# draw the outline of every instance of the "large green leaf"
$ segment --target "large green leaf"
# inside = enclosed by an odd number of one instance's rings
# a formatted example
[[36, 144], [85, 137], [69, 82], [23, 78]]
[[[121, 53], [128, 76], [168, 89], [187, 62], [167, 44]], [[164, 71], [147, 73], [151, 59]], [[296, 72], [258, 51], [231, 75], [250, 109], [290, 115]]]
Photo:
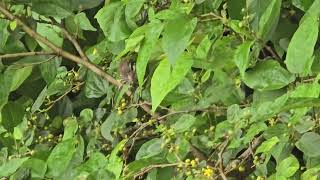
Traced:
[[32, 159], [28, 159], [28, 161], [26, 161], [23, 165], [24, 168], [29, 168], [31, 171], [31, 176], [34, 178], [43, 178], [45, 174], [47, 169], [47, 165], [45, 161], [41, 160], [42, 159], [30, 158]]
[[76, 143], [75, 139], [70, 139], [57, 144], [51, 152], [47, 160], [48, 168], [48, 175], [50, 176], [57, 177], [63, 173], [67, 168], [72, 158], [74, 153], [76, 152], [76, 148], [75, 147]]
[[130, 0], [126, 2], [125, 13], [126, 21], [130, 28], [134, 29], [138, 27], [137, 26], [135, 22], [135, 18], [139, 13], [143, 6], [146, 0]]
[[187, 46], [191, 36], [195, 28], [197, 23], [197, 19], [195, 18], [191, 19], [185, 16], [178, 16], [177, 18], [168, 20], [167, 24], [165, 25], [163, 35], [162, 42], [162, 46], [167, 56], [170, 63], [170, 64], [174, 64], [183, 53]]
[[2, 120], [1, 125], [6, 129], [9, 131], [13, 132], [14, 127], [15, 127], [22, 122], [24, 116], [25, 110], [23, 106], [21, 104], [13, 102], [8, 102], [3, 108], [1, 112], [2, 118]]
[[313, 60], [313, 57], [314, 47], [317, 41], [318, 36], [319, 26], [318, 16], [308, 16], [302, 23], [294, 34], [289, 44], [286, 58], [285, 62], [289, 71], [293, 73], [304, 74], [310, 73]]
[[259, 32], [259, 25], [261, 17], [262, 17], [266, 10], [273, 0], [246, 0], [246, 6], [248, 10], [248, 14], [253, 15], [254, 15], [250, 25], [255, 32]]
[[152, 51], [154, 48], [163, 29], [163, 25], [162, 23], [158, 21], [153, 21], [155, 22], [151, 22], [148, 26], [148, 28], [145, 34], [145, 39], [142, 44], [139, 50], [139, 52], [136, 64], [136, 69], [137, 77], [139, 84], [140, 87], [142, 87], [146, 70], [147, 65], [152, 53]]
[[96, 171], [100, 169], [101, 168], [105, 167], [107, 163], [107, 159], [103, 154], [99, 152], [95, 152], [90, 155], [89, 159], [80, 166], [76, 168], [77, 171], [82, 173], [84, 172], [91, 173]]
[[295, 77], [289, 72], [282, 68], [278, 62], [273, 60], [267, 60], [265, 61], [260, 62], [252, 69], [247, 71], [244, 75], [244, 79], [243, 79], [246, 85], [253, 89], [260, 90], [272, 90], [279, 89], [285, 86], [294, 81]]
[[4, 74], [6, 77], [10, 79], [11, 87], [10, 86], [10, 91], [14, 91], [18, 89], [25, 80], [29, 77], [32, 72], [32, 67], [30, 66], [28, 67], [26, 67], [18, 69], [8, 68]]
[[108, 82], [101, 77], [97, 75], [90, 71], [89, 71], [87, 75], [86, 83], [85, 88], [85, 93], [88, 98], [98, 98], [106, 94], [111, 90]]
[[316, 133], [312, 132], [306, 132], [296, 143], [296, 147], [304, 153], [304, 155], [308, 156], [309, 157], [316, 157], [320, 156], [320, 152], [318, 151], [320, 147], [320, 135]]
[[288, 178], [294, 175], [294, 174], [299, 168], [299, 163], [296, 157], [292, 156], [290, 156], [280, 162], [276, 169], [277, 171], [277, 176], [283, 176], [287, 178]]
[[269, 153], [272, 148], [280, 141], [278, 137], [274, 137], [272, 138], [271, 138], [263, 142], [257, 149], [255, 153], [257, 154], [258, 153]]
[[183, 79], [190, 69], [192, 65], [193, 61], [191, 57], [187, 54], [183, 54], [176, 62], [171, 68], [171, 66], [168, 60], [169, 59], [163, 59], [158, 66], [153, 75], [151, 82], [151, 88], [152, 106], [152, 110], [155, 111], [158, 106], [168, 93], [174, 89]]
[[187, 131], [189, 131], [193, 125], [195, 123], [196, 119], [194, 116], [187, 114], [183, 115], [182, 115], [175, 124], [174, 124], [170, 127], [172, 128], [176, 131], [174, 132], [181, 133]]
[[160, 148], [162, 143], [164, 143], [163, 140], [164, 139], [156, 138], [155, 138], [143, 144], [139, 150], [136, 155], [136, 160], [145, 159], [155, 156], [161, 153], [163, 150], [164, 149]]
[[96, 31], [96, 28], [93, 27], [90, 22], [85, 13], [81, 12], [82, 13], [77, 14], [74, 19], [75, 23], [78, 24], [81, 29], [89, 31]]
[[32, 2], [32, 10], [40, 14], [48, 17], [65, 18], [72, 14], [72, 8], [69, 3], [70, 2], [63, 2], [63, 0], [45, 0], [47, 1], [39, 0], [31, 0]]
[[105, 35], [109, 40], [114, 42], [122, 40], [126, 38], [130, 35], [130, 30], [126, 23], [124, 12], [123, 14], [124, 4], [121, 2], [115, 2], [110, 4], [99, 10], [95, 17], [97, 20], [99, 24]]
[[282, 0], [272, 0], [265, 11], [262, 15], [260, 20], [259, 23], [259, 27], [258, 36], [262, 39], [264, 40], [268, 40], [276, 28], [279, 19], [281, 6]]
[[315, 167], [315, 168], [308, 169], [308, 170], [304, 172], [301, 176], [301, 180], [317, 180], [319, 176], [320, 169], [319, 167]]
[[53, 57], [48, 57], [50, 58], [46, 58], [45, 61], [50, 60], [47, 62], [41, 63], [39, 67], [41, 72], [41, 74], [45, 81], [49, 84], [54, 81], [58, 73], [58, 69], [60, 65], [60, 61], [59, 58], [55, 58], [51, 59]]
[[18, 158], [10, 160], [9, 161], [5, 163], [0, 166], [0, 177], [7, 177], [11, 175], [15, 172], [17, 171], [17, 169], [21, 167], [23, 163], [29, 159], [30, 158], [27, 157], [23, 158]]
[[[37, 23], [37, 33], [38, 33], [46, 38], [55, 45], [59, 47], [61, 47], [63, 43], [63, 39], [59, 34], [61, 30], [57, 27], [56, 26], [42, 23]], [[38, 42], [42, 48], [48, 51], [50, 51], [52, 50], [41, 42], [39, 40]]]

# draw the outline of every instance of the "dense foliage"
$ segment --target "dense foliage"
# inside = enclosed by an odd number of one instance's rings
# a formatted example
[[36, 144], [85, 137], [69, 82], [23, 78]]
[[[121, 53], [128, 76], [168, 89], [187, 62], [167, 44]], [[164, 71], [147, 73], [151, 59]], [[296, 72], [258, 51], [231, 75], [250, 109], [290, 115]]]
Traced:
[[320, 176], [320, 131], [319, 127], [320, 87], [320, 52], [318, 40], [320, 8], [320, 0], [22, 0], [1, 0], [0, 5], [0, 178], [7, 179], [144, 179], [152, 180], [175, 179], [199, 180], [204, 179], [274, 179], [279, 180], [294, 179], [317, 180]]

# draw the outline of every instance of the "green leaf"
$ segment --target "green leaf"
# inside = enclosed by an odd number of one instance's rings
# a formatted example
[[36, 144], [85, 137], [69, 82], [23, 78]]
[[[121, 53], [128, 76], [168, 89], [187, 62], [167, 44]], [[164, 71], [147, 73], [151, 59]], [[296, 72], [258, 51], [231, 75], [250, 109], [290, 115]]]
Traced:
[[0, 177], [7, 177], [11, 175], [15, 172], [17, 171], [17, 169], [21, 167], [23, 163], [29, 159], [28, 157], [24, 157], [26, 158], [22, 158], [12, 159], [5, 163], [0, 166]]
[[197, 119], [193, 116], [188, 114], [185, 114], [181, 116], [176, 123], [171, 126], [171, 128], [173, 128], [176, 133], [181, 133], [186, 131], [190, 131], [191, 127], [192, 127], [196, 120]]
[[95, 152], [90, 155], [89, 159], [80, 166], [76, 168], [78, 172], [84, 172], [91, 173], [96, 171], [100, 169], [101, 168], [105, 167], [107, 163], [107, 159], [102, 153], [98, 152]]
[[47, 170], [47, 165], [45, 161], [41, 160], [42, 159], [30, 158], [32, 159], [28, 159], [23, 165], [23, 167], [27, 168], [31, 170], [31, 176], [34, 178], [43, 178]]
[[277, 25], [279, 20], [280, 13], [282, 0], [272, 0], [265, 11], [262, 15], [259, 22], [259, 27], [258, 36], [262, 39], [266, 41], [269, 39], [276, 28]]
[[[301, 24], [308, 18], [312, 16], [313, 18], [313, 16], [318, 17], [320, 16], [320, 9], [318, 8], [320, 5], [320, 0], [312, 0], [313, 2], [309, 8], [309, 10], [308, 8], [304, 16], [301, 18], [300, 23]], [[301, 0], [304, 1], [308, 1], [306, 0]], [[308, 6], [307, 4], [306, 6]]]
[[279, 137], [273, 137], [263, 142], [257, 149], [255, 153], [255, 154], [262, 153], [269, 153], [272, 148], [280, 141], [278, 138]]
[[62, 3], [58, 3], [60, 2], [50, 0], [46, 1], [36, 0], [32, 0], [32, 10], [40, 14], [48, 17], [65, 18], [71, 15], [72, 13], [72, 9], [70, 9], [66, 6], [63, 6], [66, 4]]
[[250, 60], [249, 56], [250, 52], [250, 49], [253, 43], [253, 41], [248, 41], [243, 43], [236, 49], [234, 56], [234, 62], [237, 66], [239, 69], [241, 77], [242, 75], [243, 77], [246, 70], [249, 66]]
[[211, 47], [212, 43], [208, 37], [208, 35], [206, 35], [202, 40], [198, 46], [196, 50], [196, 57], [200, 59], [204, 59], [207, 58], [209, 52]]
[[14, 128], [15, 127], [21, 123], [23, 119], [25, 111], [24, 106], [23, 108], [22, 104], [13, 102], [8, 102], [3, 108], [1, 112], [2, 117], [2, 121], [1, 123], [4, 128], [11, 132], [13, 132]]
[[71, 117], [68, 118], [63, 121], [64, 129], [63, 141], [70, 139], [72, 139], [75, 135], [76, 131], [77, 133], [78, 128], [78, 124], [76, 119]]
[[318, 167], [309, 169], [306, 171], [301, 175], [301, 180], [317, 180], [319, 176], [320, 168]]
[[48, 175], [50, 176], [57, 177], [61, 175], [67, 168], [73, 156], [76, 151], [75, 144], [76, 146], [76, 141], [73, 139], [67, 139], [69, 140], [63, 141], [55, 146], [54, 148], [51, 152], [47, 160], [48, 168]]
[[167, 56], [170, 63], [171, 64], [175, 64], [176, 62], [183, 53], [186, 48], [197, 23], [197, 19], [195, 18], [191, 19], [186, 17], [187, 16], [180, 16], [176, 18], [168, 21], [164, 28], [163, 36], [162, 41], [162, 46]]
[[103, 96], [109, 92], [111, 87], [109, 87], [109, 83], [100, 76], [99, 76], [94, 73], [90, 71], [89, 71], [87, 75], [85, 87], [85, 91], [86, 97], [91, 98], [98, 98]]
[[129, 38], [125, 40], [125, 45], [126, 43], [125, 49], [121, 52], [119, 53], [115, 59], [116, 61], [118, 60], [129, 52], [133, 52], [138, 47], [140, 43], [145, 37], [145, 32], [148, 30], [149, 26], [142, 26], [138, 28], [128, 37]]
[[96, 31], [96, 28], [93, 27], [90, 22], [85, 13], [81, 12], [82, 13], [77, 14], [74, 19], [75, 23], [78, 24], [81, 29], [89, 31]]
[[304, 11], [308, 10], [309, 8], [315, 0], [292, 0], [292, 4], [298, 8]]
[[18, 89], [25, 80], [29, 77], [32, 72], [32, 67], [26, 67], [18, 69], [14, 69], [13, 66], [9, 66], [5, 71], [4, 73], [0, 74], [0, 81], [1, 85], [0, 94], [0, 110], [1, 110], [8, 100], [8, 97], [11, 91], [14, 91]]
[[83, 109], [80, 113], [80, 118], [85, 122], [89, 122], [93, 120], [93, 116], [94, 116], [92, 109], [86, 108], [87, 109]]
[[14, 127], [13, 135], [14, 139], [19, 140], [21, 140], [23, 138], [23, 134], [22, 130], [18, 127]]
[[155, 138], [151, 140], [150, 140], [142, 145], [136, 155], [136, 160], [145, 159], [155, 156], [161, 153], [163, 150], [164, 149], [160, 148], [162, 143], [165, 143], [162, 141], [164, 140], [159, 138]]
[[123, 40], [128, 37], [131, 33], [131, 31], [127, 25], [125, 21], [125, 16], [123, 12], [124, 6], [125, 5], [121, 2], [115, 2], [110, 4], [99, 10], [95, 17], [97, 20], [106, 37], [111, 41], [114, 42], [118, 41]]
[[273, 60], [267, 60], [265, 61], [260, 62], [252, 69], [247, 71], [244, 75], [244, 81], [246, 85], [253, 89], [258, 90], [274, 90], [279, 89], [286, 86], [295, 80], [295, 77], [290, 73], [280, 66], [280, 65], [277, 61]]
[[313, 57], [314, 47], [317, 41], [318, 36], [319, 26], [318, 16], [310, 16], [305, 19], [294, 34], [289, 44], [289, 45], [285, 62], [289, 71], [293, 73], [304, 74], [310, 73], [313, 60]]
[[277, 176], [283, 176], [287, 178], [288, 178], [294, 175], [295, 173], [299, 168], [299, 163], [295, 156], [290, 155], [292, 156], [287, 157], [286, 159], [282, 160], [276, 168], [277, 172]]
[[257, 135], [262, 131], [266, 130], [269, 127], [263, 122], [257, 122], [259, 123], [252, 124], [247, 131], [247, 133], [245, 134], [243, 142], [246, 144], [247, 143], [251, 142], [254, 138]]
[[183, 79], [186, 74], [187, 74], [191, 67], [193, 62], [192, 58], [188, 55], [187, 54], [183, 54], [171, 68], [169, 61], [166, 59], [162, 60], [155, 71], [151, 80], [151, 87], [152, 107], [152, 111], [155, 111], [158, 106], [168, 93], [174, 89]]
[[120, 116], [117, 115], [117, 112], [112, 112], [108, 117], [103, 123], [100, 128], [101, 128], [101, 132], [102, 138], [103, 136], [106, 140], [113, 141], [113, 135], [112, 137], [111, 132], [116, 122], [116, 121], [120, 120]]
[[113, 173], [116, 179], [119, 179], [120, 176], [123, 168], [123, 163], [124, 165], [122, 158], [117, 155], [123, 148], [127, 141], [125, 138], [124, 140], [123, 140], [117, 144], [117, 145], [112, 151], [109, 159], [108, 160], [106, 167], [107, 170]]
[[145, 1], [146, 0], [130, 0], [126, 3], [125, 14], [127, 19], [129, 19], [135, 17], [139, 12], [143, 5]]
[[48, 96], [57, 95], [55, 94], [61, 95], [71, 90], [71, 85], [66, 83], [65, 81], [59, 78], [57, 78], [48, 86], [47, 91], [47, 96]]
[[158, 21], [154, 21], [150, 23], [147, 30], [145, 34], [145, 39], [142, 44], [139, 50], [138, 56], [136, 64], [136, 69], [137, 77], [139, 84], [140, 87], [142, 87], [146, 70], [147, 65], [152, 53], [153, 48], [154, 49], [160, 35], [164, 27], [162, 23]]
[[38, 96], [31, 108], [31, 112], [33, 113], [38, 110], [39, 110], [45, 99], [47, 95], [47, 87], [45, 87]]
[[0, 21], [0, 28], [2, 31], [0, 33], [0, 51], [1, 53], [2, 49], [5, 45], [7, 41], [10, 34], [11, 33], [9, 33], [7, 28], [9, 24], [9, 21], [1, 18]]
[[[37, 33], [38, 33], [46, 38], [55, 45], [59, 47], [62, 47], [63, 42], [63, 38], [59, 36], [59, 34], [61, 30], [57, 27], [53, 25], [50, 25], [42, 23], [37, 23]], [[39, 41], [38, 42], [41, 47], [47, 51], [52, 51], [51, 49]]]
[[9, 68], [8, 72], [4, 73], [11, 77], [11, 86], [10, 91], [14, 91], [14, 90], [18, 89], [25, 80], [29, 77], [32, 72], [32, 67], [25, 67], [20, 69], [14, 70], [12, 69], [11, 71]]
[[316, 157], [320, 156], [320, 152], [318, 151], [320, 147], [320, 135], [316, 133], [312, 132], [308, 132], [304, 134], [303, 135], [296, 143], [296, 147], [304, 153], [304, 155], [308, 156], [309, 157]]
[[265, 12], [266, 10], [273, 0], [246, 0], [246, 6], [248, 10], [247, 11], [248, 14], [253, 15], [252, 19], [250, 23], [252, 29], [256, 32], [260, 31], [259, 30], [259, 26], [260, 20], [262, 16]]

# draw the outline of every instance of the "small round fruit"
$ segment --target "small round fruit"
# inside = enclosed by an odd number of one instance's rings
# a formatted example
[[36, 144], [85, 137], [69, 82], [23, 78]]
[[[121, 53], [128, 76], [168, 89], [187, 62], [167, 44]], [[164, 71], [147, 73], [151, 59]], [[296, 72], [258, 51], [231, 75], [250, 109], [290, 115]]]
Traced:
[[241, 165], [240, 167], [239, 165], [238, 171], [240, 172], [244, 172], [245, 171], [245, 167]]

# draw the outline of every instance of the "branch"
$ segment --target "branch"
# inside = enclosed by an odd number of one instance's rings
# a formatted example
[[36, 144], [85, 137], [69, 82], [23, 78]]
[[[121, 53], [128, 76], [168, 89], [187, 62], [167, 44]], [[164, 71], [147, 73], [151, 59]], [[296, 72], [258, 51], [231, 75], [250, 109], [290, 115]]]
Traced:
[[239, 162], [242, 162], [249, 158], [251, 156], [252, 152], [253, 151], [260, 145], [263, 140], [263, 138], [264, 137], [260, 136], [253, 140], [253, 141], [249, 147], [249, 148], [244, 151], [239, 157], [238, 155], [238, 158], [229, 163], [227, 167], [225, 169], [226, 174], [228, 174], [235, 169], [232, 166], [232, 164]]
[[[25, 32], [30, 36], [49, 47], [54, 53], [78, 64], [80, 64], [84, 66], [99, 76], [103, 78], [107, 81], [119, 88], [123, 86], [123, 84], [118, 81], [99, 67], [91, 62], [79, 57], [72, 54], [58, 47], [51, 42], [49, 41], [43, 36], [39, 34], [32, 29], [20, 19], [18, 18], [9, 11], [4, 7], [4, 4], [0, 3], [0, 12], [10, 20], [12, 21], [16, 21], [17, 25], [19, 25], [22, 29]], [[153, 115], [157, 117], [158, 115], [153, 113], [148, 105], [142, 103], [141, 108], [149, 114]], [[127, 91], [126, 94], [129, 96], [133, 95], [131, 91]]]
[[88, 57], [86, 55], [83, 51], [81, 47], [77, 41], [75, 37], [73, 37], [73, 35], [68, 32], [64, 27], [57, 22], [56, 22], [54, 18], [51, 18], [52, 22], [58, 25], [62, 32], [73, 45], [83, 60], [88, 61], [89, 61]]
[[55, 55], [55, 53], [49, 52], [25, 52], [21, 53], [17, 53], [9, 54], [0, 55], [0, 59], [16, 58], [19, 57], [33, 56], [44, 55]]
[[221, 176], [223, 180], [227, 180], [227, 178], [224, 172], [223, 159], [223, 154], [226, 148], [229, 143], [229, 141], [228, 139], [222, 147], [221, 150], [218, 155], [219, 159], [218, 162], [219, 160], [219, 170], [220, 176]]
[[168, 167], [177, 166], [181, 163], [174, 163], [170, 164], [159, 164], [151, 165], [147, 167], [142, 169], [142, 170], [135, 174], [134, 175], [134, 179], [136, 179], [138, 177], [143, 175], [151, 170], [155, 168], [163, 168]]
[[[81, 58], [74, 55], [58, 47], [51, 42], [49, 41], [43, 36], [37, 33], [26, 24], [6, 9], [3, 4], [0, 4], [0, 12], [8, 18], [8, 19], [12, 21], [16, 21], [19, 26], [30, 36], [49, 47], [54, 53], [74, 62], [82, 65], [86, 67], [98, 75], [102, 77], [106, 80], [118, 87], [122, 87], [122, 84], [105, 72], [100, 68], [94, 64]], [[132, 94], [131, 92], [127, 92], [127, 94]]]

